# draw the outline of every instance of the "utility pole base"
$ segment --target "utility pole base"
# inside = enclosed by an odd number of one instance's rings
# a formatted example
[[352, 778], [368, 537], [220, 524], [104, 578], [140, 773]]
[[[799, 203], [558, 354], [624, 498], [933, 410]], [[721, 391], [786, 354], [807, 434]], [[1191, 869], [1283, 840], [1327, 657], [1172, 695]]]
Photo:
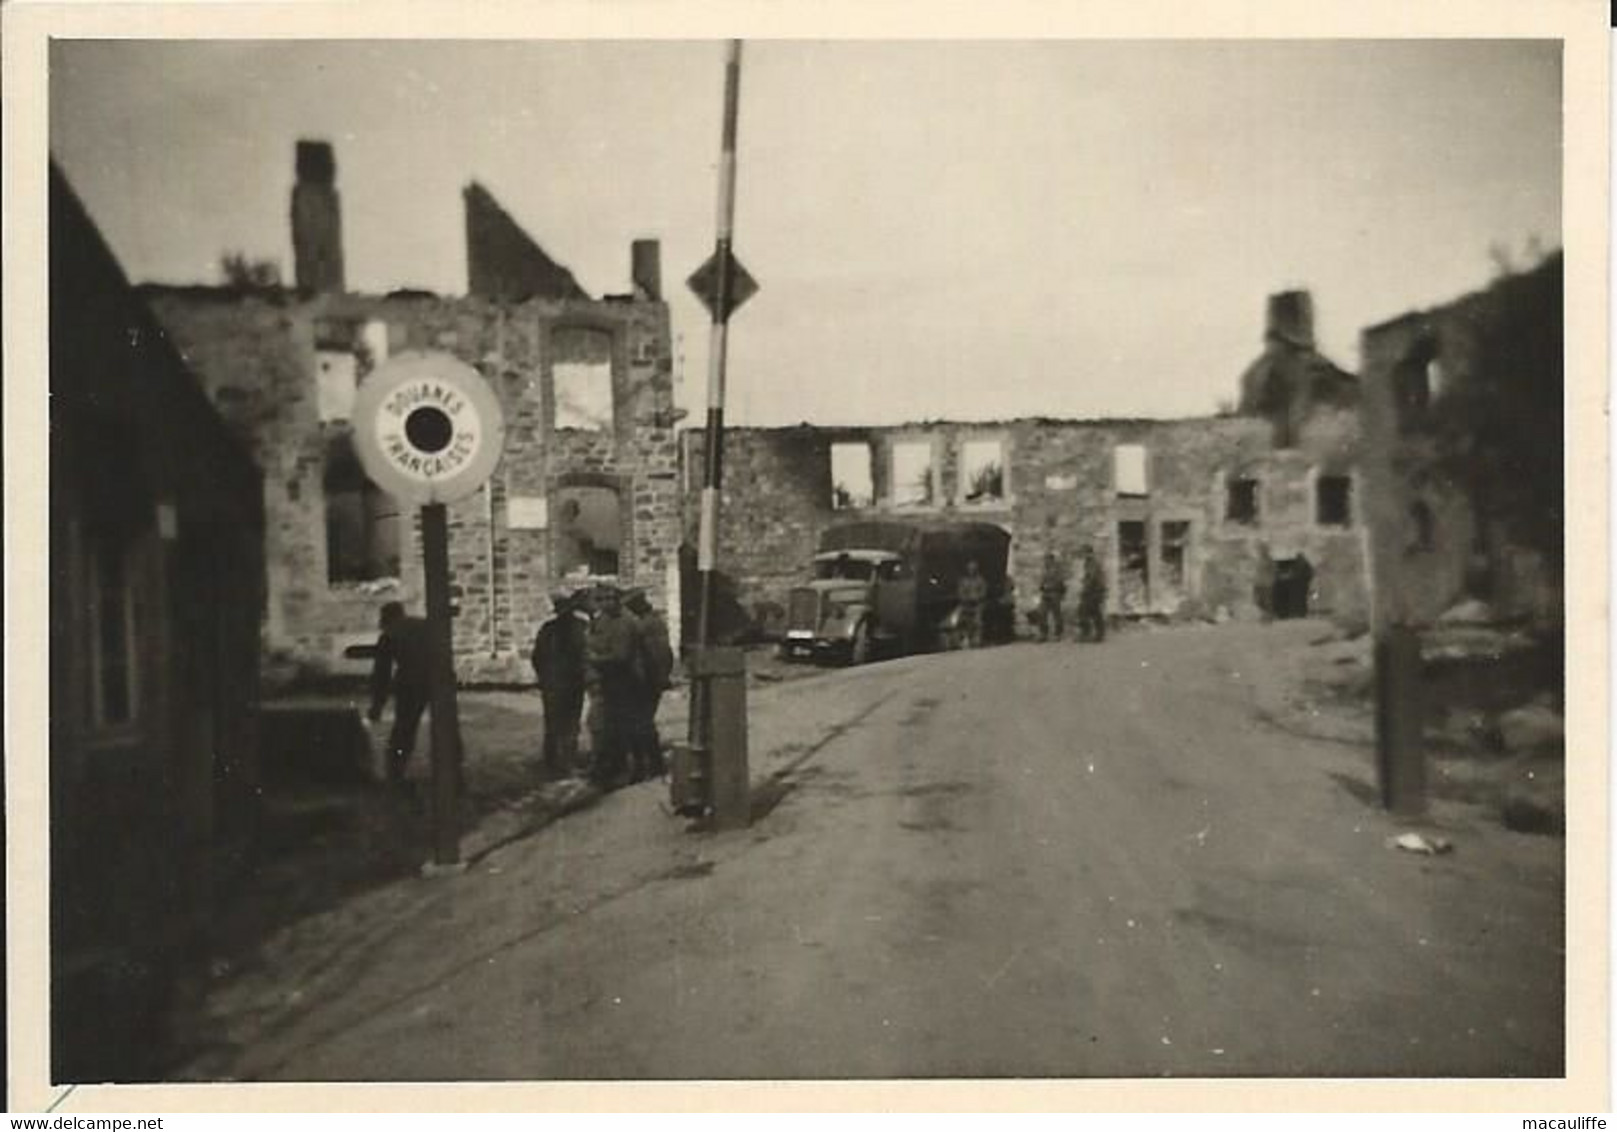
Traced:
[[1414, 630], [1401, 624], [1387, 627], [1375, 644], [1377, 767], [1382, 803], [1388, 811], [1402, 815], [1419, 815], [1427, 809], [1422, 700], [1422, 667], [1419, 637]]
[[694, 720], [694, 742], [675, 748], [670, 802], [677, 813], [707, 815], [706, 829], [723, 830], [748, 828], [751, 820], [750, 775], [748, 761], [745, 655], [739, 648], [701, 648], [691, 657], [689, 668], [693, 681], [691, 709], [702, 717]]

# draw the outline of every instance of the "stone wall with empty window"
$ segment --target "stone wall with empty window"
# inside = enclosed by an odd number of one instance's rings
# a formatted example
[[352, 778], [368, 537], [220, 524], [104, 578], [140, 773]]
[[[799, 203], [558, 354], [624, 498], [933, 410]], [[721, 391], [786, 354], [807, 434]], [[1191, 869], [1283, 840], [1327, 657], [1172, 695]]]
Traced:
[[[744, 606], [783, 604], [786, 590], [803, 577], [823, 531], [840, 522], [872, 518], [918, 523], [962, 520], [995, 522], [1013, 533], [1011, 570], [1022, 606], [1033, 606], [1046, 552], [1053, 552], [1074, 572], [1082, 546], [1094, 546], [1107, 570], [1112, 612], [1140, 616], [1258, 617], [1257, 588], [1273, 555], [1306, 556], [1315, 577], [1312, 611], [1355, 619], [1365, 609], [1364, 560], [1356, 511], [1347, 524], [1318, 523], [1316, 489], [1321, 477], [1352, 466], [1357, 424], [1350, 413], [1310, 422], [1297, 448], [1277, 452], [1265, 422], [1249, 418], [1201, 418], [1173, 421], [1065, 421], [1040, 418], [997, 422], [937, 422], [873, 428], [744, 428], [727, 430], [725, 499], [720, 541], [720, 568], [735, 579]], [[1230, 484], [1250, 480], [1249, 509], [1231, 517]], [[696, 540], [697, 496], [694, 483], [686, 495], [687, 538]], [[849, 472], [869, 468], [868, 504]], [[693, 454], [701, 453], [701, 432], [688, 436]], [[1076, 602], [1076, 573], [1068, 597]], [[698, 454], [686, 466], [700, 469]]]
[[441, 350], [477, 368], [501, 399], [507, 426], [505, 454], [487, 487], [450, 507], [450, 551], [457, 663], [463, 679], [527, 679], [526, 654], [553, 592], [607, 578], [644, 587], [657, 607], [665, 607], [682, 532], [679, 505], [679, 452], [674, 430], [671, 338], [666, 304], [644, 297], [601, 300], [537, 299], [515, 304], [405, 292], [387, 296], [246, 294], [210, 288], [146, 287], [142, 291], [228, 421], [249, 444], [265, 472], [267, 603], [264, 637], [282, 676], [297, 668], [363, 670], [363, 662], [343, 661], [344, 650], [374, 638], [377, 609], [388, 599], [422, 610], [418, 516], [369, 485], [352, 453], [352, 397], [376, 365], [404, 350]]
[[1482, 599], [1499, 615], [1553, 629], [1562, 623], [1564, 591], [1564, 393], [1562, 260], [1558, 252], [1529, 269], [1499, 277], [1485, 288], [1430, 310], [1416, 311], [1365, 330], [1362, 336], [1365, 456], [1355, 501], [1358, 516], [1375, 532], [1378, 614], [1390, 621], [1423, 626], [1463, 599]]

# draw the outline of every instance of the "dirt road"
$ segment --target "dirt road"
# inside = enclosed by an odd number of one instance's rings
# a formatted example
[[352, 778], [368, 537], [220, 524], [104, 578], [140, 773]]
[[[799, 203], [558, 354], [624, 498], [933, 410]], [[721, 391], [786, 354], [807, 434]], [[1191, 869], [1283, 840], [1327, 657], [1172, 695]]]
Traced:
[[298, 1080], [1032, 1076], [1538, 1076], [1562, 1072], [1563, 864], [1560, 840], [1513, 834], [1454, 806], [1432, 815], [1457, 851], [1427, 859], [1385, 845], [1401, 828], [1365, 802], [1371, 776], [1366, 749], [1305, 739], [1259, 722], [1252, 673], [1292, 625], [1137, 632], [1099, 646], [1030, 645], [901, 660], [759, 690], [752, 699], [758, 819], [747, 833], [692, 836], [662, 810], [664, 791], [636, 786], [489, 858], [464, 878], [385, 896], [341, 938], [308, 940], [302, 959], [260, 977], [258, 1015], [237, 1025], [229, 1077]]

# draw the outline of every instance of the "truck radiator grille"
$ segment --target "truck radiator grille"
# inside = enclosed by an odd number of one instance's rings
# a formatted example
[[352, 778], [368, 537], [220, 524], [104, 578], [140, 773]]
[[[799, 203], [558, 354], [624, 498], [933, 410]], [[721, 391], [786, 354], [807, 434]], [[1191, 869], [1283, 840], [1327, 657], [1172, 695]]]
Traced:
[[819, 619], [819, 596], [814, 590], [793, 590], [789, 595], [787, 625], [788, 630], [812, 630], [817, 628]]

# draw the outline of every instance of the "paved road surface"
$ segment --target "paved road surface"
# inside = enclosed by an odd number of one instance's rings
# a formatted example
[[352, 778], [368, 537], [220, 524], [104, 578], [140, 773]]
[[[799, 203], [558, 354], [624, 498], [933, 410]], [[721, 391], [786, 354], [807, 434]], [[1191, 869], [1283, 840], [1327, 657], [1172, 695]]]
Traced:
[[1138, 632], [1097, 647], [1029, 645], [896, 661], [768, 689], [754, 697], [761, 816], [749, 832], [692, 838], [660, 812], [657, 788], [635, 787], [508, 850], [308, 967], [298, 1002], [241, 1053], [234, 1076], [302, 1080], [1026, 1076], [1532, 1076], [1562, 1072], [1562, 845], [1445, 811], [1457, 852], [1425, 859], [1385, 847], [1396, 826], [1365, 803], [1369, 752], [1293, 736], [1255, 719], [1250, 671], [1284, 626]]

